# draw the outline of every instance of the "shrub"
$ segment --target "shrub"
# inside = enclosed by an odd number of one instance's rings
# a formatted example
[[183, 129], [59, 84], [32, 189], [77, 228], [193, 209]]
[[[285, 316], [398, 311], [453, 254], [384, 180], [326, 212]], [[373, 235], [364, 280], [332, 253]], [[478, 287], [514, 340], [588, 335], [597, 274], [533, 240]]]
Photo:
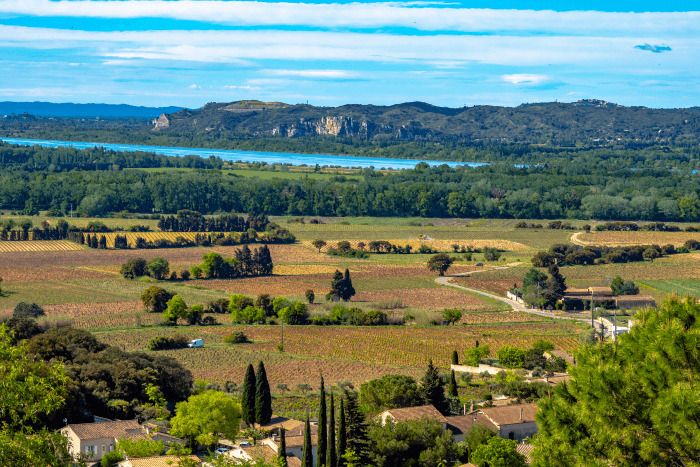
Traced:
[[156, 337], [150, 340], [147, 345], [147, 349], [153, 351], [187, 348], [189, 342], [188, 339], [183, 336], [171, 337], [167, 337], [159, 336], [161, 337]]
[[232, 322], [240, 324], [265, 324], [265, 314], [264, 310], [260, 308], [253, 305], [249, 305], [242, 309], [234, 309], [232, 312]]
[[224, 342], [228, 344], [236, 344], [251, 343], [250, 339], [249, 339], [245, 333], [241, 331], [238, 331], [228, 335], [224, 338]]
[[306, 305], [300, 302], [296, 302], [286, 307], [281, 309], [278, 314], [279, 318], [286, 324], [293, 325], [302, 325], [307, 323], [309, 316]]
[[496, 248], [486, 247], [483, 249], [484, 259], [487, 261], [497, 261], [501, 258], [501, 254]]
[[161, 280], [165, 278], [169, 273], [169, 265], [168, 261], [161, 257], [157, 257], [148, 262], [146, 269], [149, 276], [157, 280]]
[[221, 314], [229, 312], [229, 300], [225, 298], [221, 298], [207, 303], [205, 308], [205, 312], [210, 313], [216, 313]]
[[313, 290], [309, 289], [305, 291], [305, 296], [309, 304], [313, 304], [315, 300], [315, 294]]
[[190, 271], [185, 269], [180, 272], [180, 278], [185, 281], [190, 279]]
[[160, 287], [154, 286], [149, 287], [142, 293], [141, 298], [145, 308], [149, 311], [159, 313], [166, 310], [168, 301], [175, 295]]
[[103, 456], [100, 462], [100, 467], [114, 467], [118, 465], [124, 458], [120, 452], [116, 451], [112, 451], [103, 455]]

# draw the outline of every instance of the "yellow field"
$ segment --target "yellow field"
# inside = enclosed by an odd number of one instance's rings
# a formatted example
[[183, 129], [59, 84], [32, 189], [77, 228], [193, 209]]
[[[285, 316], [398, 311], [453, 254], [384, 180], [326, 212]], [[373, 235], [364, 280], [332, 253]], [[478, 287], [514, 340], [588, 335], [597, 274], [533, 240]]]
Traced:
[[21, 252], [39, 252], [62, 251], [72, 251], [81, 250], [82, 246], [70, 241], [64, 240], [38, 240], [36, 241], [0, 241], [0, 253]]
[[99, 239], [103, 234], [107, 241], [107, 248], [114, 248], [114, 240], [117, 235], [126, 236], [129, 247], [134, 247], [137, 239], [139, 237], [151, 242], [158, 240], [163, 240], [175, 241], [177, 237], [181, 237], [191, 241], [194, 241], [196, 235], [202, 232], [113, 232], [111, 233], [97, 234]]
[[700, 233], [688, 232], [655, 232], [641, 231], [627, 232], [605, 231], [603, 232], [577, 233], [572, 236], [572, 242], [584, 246], [628, 246], [657, 244], [659, 245], [672, 244], [676, 246], [681, 246], [688, 240], [696, 240], [700, 241]]
[[332, 274], [339, 268], [329, 265], [316, 265], [312, 264], [308, 265], [286, 265], [275, 265], [274, 270], [275, 275], [282, 276], [310, 275], [321, 274]]
[[[392, 244], [404, 247], [410, 245], [415, 253], [421, 245], [425, 245], [437, 251], [452, 252], [452, 245], [458, 245], [465, 248], [470, 247], [474, 249], [481, 249], [485, 247], [495, 248], [505, 251], [522, 251], [528, 248], [526, 245], [514, 241], [495, 239], [491, 240], [487, 239], [457, 240], [435, 239], [392, 239], [386, 240]], [[365, 251], [371, 240], [355, 240], [348, 240], [353, 248], [357, 248], [357, 245], [361, 242], [365, 244]], [[335, 247], [338, 243], [333, 241], [320, 250], [325, 251], [330, 247]], [[302, 241], [303, 245], [313, 248], [312, 241]]]

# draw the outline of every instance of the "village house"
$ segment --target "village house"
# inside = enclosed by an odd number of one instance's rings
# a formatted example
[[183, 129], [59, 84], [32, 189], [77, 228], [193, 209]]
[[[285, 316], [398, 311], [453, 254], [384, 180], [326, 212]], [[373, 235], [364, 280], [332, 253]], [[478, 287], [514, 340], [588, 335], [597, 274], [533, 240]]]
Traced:
[[536, 404], [517, 404], [508, 406], [486, 407], [460, 416], [450, 416], [446, 418], [449, 429], [453, 432], [456, 441], [463, 441], [465, 437], [473, 427], [479, 425], [492, 431], [500, 437], [520, 441], [531, 437], [538, 432], [535, 418]]
[[107, 453], [115, 450], [119, 439], [152, 439], [162, 441], [166, 447], [173, 444], [184, 444], [183, 440], [164, 433], [152, 431], [149, 426], [139, 424], [137, 420], [106, 420], [97, 422], [87, 423], [69, 424], [60, 430], [61, 434], [69, 440], [69, 452], [74, 459], [82, 458], [89, 462], [97, 462]]
[[181, 457], [169, 455], [163, 456], [147, 457], [143, 458], [129, 459], [122, 461], [117, 464], [118, 467], [172, 467], [180, 465], [182, 459], [188, 459], [194, 461], [197, 465], [201, 465], [200, 459], [196, 456], [192, 455]]
[[419, 420], [424, 419], [436, 420], [442, 424], [443, 428], [447, 428], [447, 419], [432, 405], [427, 405], [386, 410], [378, 415], [378, 419], [383, 426], [389, 423], [395, 423]]

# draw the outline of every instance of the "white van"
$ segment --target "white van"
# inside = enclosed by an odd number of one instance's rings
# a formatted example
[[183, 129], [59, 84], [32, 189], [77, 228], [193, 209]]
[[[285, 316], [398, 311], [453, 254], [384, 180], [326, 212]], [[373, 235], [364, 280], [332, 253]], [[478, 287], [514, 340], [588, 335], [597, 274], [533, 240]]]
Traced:
[[189, 348], [203, 348], [204, 346], [204, 340], [200, 338], [201, 339], [195, 339], [190, 341], [188, 345]]

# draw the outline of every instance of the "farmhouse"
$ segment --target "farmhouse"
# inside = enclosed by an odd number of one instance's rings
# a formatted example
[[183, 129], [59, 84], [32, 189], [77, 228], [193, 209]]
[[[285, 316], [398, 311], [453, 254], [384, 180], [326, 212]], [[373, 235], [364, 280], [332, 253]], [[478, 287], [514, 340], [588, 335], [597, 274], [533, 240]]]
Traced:
[[648, 295], [623, 295], [615, 296], [610, 287], [589, 287], [587, 288], [567, 288], [563, 297], [563, 300], [568, 309], [585, 309], [589, 308], [591, 300], [597, 306], [620, 309], [628, 309], [650, 307], [655, 307], [656, 305], [654, 298]]

